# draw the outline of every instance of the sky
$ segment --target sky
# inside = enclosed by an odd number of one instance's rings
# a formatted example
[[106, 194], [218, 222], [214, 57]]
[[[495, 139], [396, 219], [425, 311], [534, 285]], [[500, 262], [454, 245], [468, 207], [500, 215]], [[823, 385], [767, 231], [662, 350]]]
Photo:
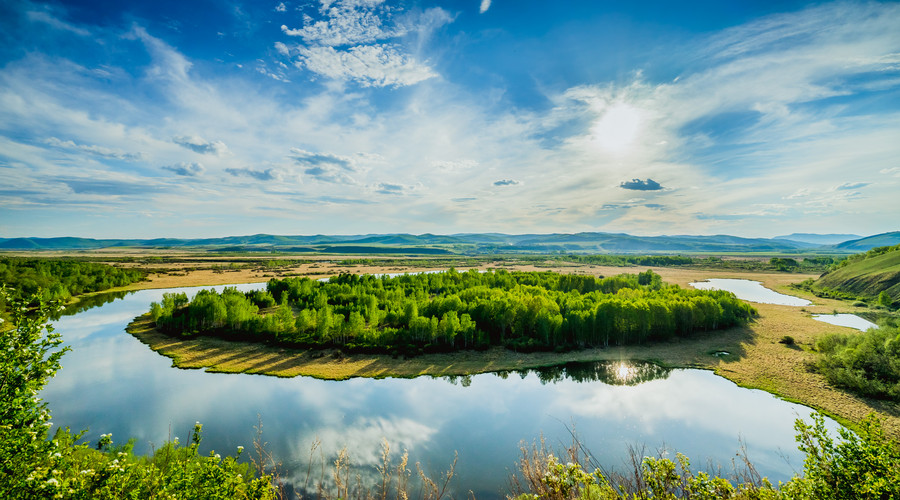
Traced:
[[637, 2], [504, 0], [431, 1], [351, 0], [289, 1], [101, 1], [41, 2], [0, 0], [0, 237], [187, 238], [267, 233], [284, 234], [624, 232], [637, 235], [712, 234], [770, 237], [797, 232], [871, 235], [900, 228], [900, 2], [641, 1]]

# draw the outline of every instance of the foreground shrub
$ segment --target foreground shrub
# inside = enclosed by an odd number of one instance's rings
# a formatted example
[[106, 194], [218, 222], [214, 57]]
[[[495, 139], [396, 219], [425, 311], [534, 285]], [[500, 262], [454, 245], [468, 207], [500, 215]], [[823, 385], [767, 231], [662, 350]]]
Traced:
[[[61, 337], [46, 323], [52, 308], [38, 296], [23, 300], [15, 298], [5, 288], [0, 291], [9, 303], [13, 328], [0, 333], [0, 425], [0, 499], [59, 498], [88, 499], [153, 498], [256, 499], [277, 498], [269, 476], [255, 478], [248, 464], [237, 463], [241, 453], [222, 459], [219, 455], [201, 456], [198, 452], [202, 428], [199, 423], [195, 426], [189, 446], [181, 447], [176, 440], [165, 444], [151, 456], [136, 456], [131, 452], [132, 443], [114, 448], [110, 435], [103, 435], [96, 449], [77, 443], [81, 435], [74, 435], [66, 428], [49, 440], [50, 413], [37, 395], [60, 368], [59, 360], [68, 349], [60, 347]], [[26, 304], [37, 305], [30, 309]]]
[[862, 420], [857, 434], [841, 427], [837, 442], [826, 430], [823, 416], [815, 414], [811, 425], [799, 419], [795, 423], [799, 449], [806, 453], [803, 474], [777, 486], [760, 477], [746, 457], [741, 464], [736, 464], [732, 476], [728, 478], [692, 470], [688, 457], [678, 453], [675, 460], [662, 457], [642, 457], [636, 450], [631, 452], [632, 470], [626, 474], [606, 473], [596, 466], [589, 473], [593, 459], [577, 441], [564, 452], [568, 462], [564, 464], [543, 445], [523, 449], [518, 473], [511, 478], [512, 497], [521, 500], [549, 499], [553, 500], [648, 499], [790, 499], [794, 500], [869, 499], [900, 499], [900, 446], [885, 435], [880, 421], [872, 415]]
[[815, 368], [827, 378], [829, 382], [836, 386], [845, 388], [862, 395], [870, 397], [900, 401], [900, 328], [885, 325], [877, 329], [871, 329], [863, 333], [850, 335], [836, 334], [828, 335], [817, 342], [817, 348], [823, 356], [815, 363]]

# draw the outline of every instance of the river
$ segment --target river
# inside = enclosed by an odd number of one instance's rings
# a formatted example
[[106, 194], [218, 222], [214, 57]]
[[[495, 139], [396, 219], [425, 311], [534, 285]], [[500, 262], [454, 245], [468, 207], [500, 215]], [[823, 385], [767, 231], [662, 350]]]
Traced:
[[[445, 378], [320, 380], [302, 377], [286, 379], [256, 375], [211, 373], [173, 368], [170, 360], [154, 352], [125, 332], [125, 326], [165, 292], [184, 291], [191, 297], [199, 287], [166, 290], [144, 290], [55, 321], [55, 326], [72, 350], [62, 360], [63, 368], [42, 393], [52, 412], [54, 424], [90, 430], [84, 437], [94, 443], [102, 433], [112, 433], [115, 443], [136, 438], [136, 452], [143, 453], [177, 435], [183, 444], [196, 420], [204, 424], [203, 452], [233, 453], [240, 444], [251, 451], [257, 423], [262, 422], [262, 438], [282, 465], [282, 476], [290, 482], [304, 483], [310, 446], [318, 438], [323, 458], [330, 463], [340, 448], [346, 447], [364, 475], [373, 472], [384, 439], [391, 445], [396, 462], [402, 450], [408, 450], [412, 462], [419, 461], [427, 472], [445, 471], [458, 453], [454, 491], [459, 498], [471, 490], [477, 498], [502, 498], [509, 470], [514, 470], [520, 446], [544, 438], [553, 448], [570, 442], [572, 429], [605, 468], [624, 470], [629, 446], [644, 447], [651, 453], [662, 447], [688, 455], [699, 468], [716, 463], [729, 472], [731, 461], [743, 444], [758, 470], [773, 481], [786, 480], [802, 469], [803, 455], [795, 448], [793, 423], [797, 417], [809, 420], [810, 409], [778, 399], [763, 391], [740, 388], [728, 380], [702, 370], [665, 370], [649, 365], [575, 365], [562, 369]], [[265, 285], [237, 285], [243, 291]], [[832, 431], [839, 426], [833, 420], [825, 420]]]

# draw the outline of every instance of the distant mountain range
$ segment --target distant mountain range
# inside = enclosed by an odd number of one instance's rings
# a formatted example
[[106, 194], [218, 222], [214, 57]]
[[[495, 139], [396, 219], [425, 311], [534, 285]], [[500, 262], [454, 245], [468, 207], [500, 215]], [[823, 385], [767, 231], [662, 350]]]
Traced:
[[789, 240], [814, 244], [819, 245], [835, 245], [847, 241], [860, 239], [864, 237], [853, 234], [822, 234], [800, 233], [795, 233], [785, 236], [778, 236], [773, 239]]
[[466, 233], [447, 235], [421, 234], [313, 235], [308, 236], [258, 235], [197, 239], [160, 238], [156, 239], [98, 239], [69, 237], [49, 238], [0, 238], [0, 250], [85, 250], [120, 247], [205, 249], [220, 252], [266, 252], [368, 254], [442, 254], [571, 253], [616, 254], [653, 253], [665, 254], [684, 253], [735, 253], [758, 252], [786, 253], [811, 251], [835, 253], [855, 253], [875, 247], [900, 244], [900, 230], [862, 238], [856, 235], [824, 234], [795, 234], [773, 238], [747, 238], [725, 235], [703, 236], [682, 235], [662, 236], [637, 236], [621, 233], [590, 232], [570, 234], [536, 234]]

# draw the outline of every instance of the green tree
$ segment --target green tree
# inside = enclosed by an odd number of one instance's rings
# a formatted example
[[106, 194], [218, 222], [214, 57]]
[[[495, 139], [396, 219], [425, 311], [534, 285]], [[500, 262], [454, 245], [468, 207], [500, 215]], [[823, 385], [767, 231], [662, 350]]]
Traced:
[[[0, 484], [0, 498], [28, 498], [35, 489], [29, 477], [32, 473], [45, 467], [57, 446], [46, 438], [50, 422], [50, 414], [45, 404], [36, 397], [39, 392], [55, 374], [60, 367], [60, 359], [69, 348], [60, 348], [61, 338], [47, 322], [50, 314], [54, 308], [37, 295], [26, 299], [13, 298], [8, 288], [2, 287], [0, 293], [10, 306], [13, 328], [0, 334], [0, 402]], [[27, 303], [36, 304], [33, 309], [26, 307]]]

